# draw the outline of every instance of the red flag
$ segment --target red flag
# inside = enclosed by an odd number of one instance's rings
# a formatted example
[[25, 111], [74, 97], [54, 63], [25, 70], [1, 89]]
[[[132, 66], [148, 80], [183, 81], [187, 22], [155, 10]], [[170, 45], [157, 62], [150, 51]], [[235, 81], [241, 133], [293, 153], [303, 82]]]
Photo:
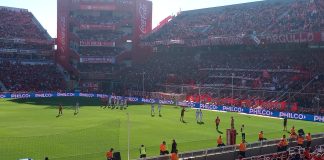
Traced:
[[287, 110], [286, 109], [286, 102], [281, 102], [281, 111]]
[[293, 103], [293, 105], [291, 107], [291, 111], [293, 112], [297, 112], [298, 110], [298, 104], [297, 103]]
[[268, 71], [267, 70], [263, 70], [263, 78], [269, 79], [270, 77], [270, 75]]

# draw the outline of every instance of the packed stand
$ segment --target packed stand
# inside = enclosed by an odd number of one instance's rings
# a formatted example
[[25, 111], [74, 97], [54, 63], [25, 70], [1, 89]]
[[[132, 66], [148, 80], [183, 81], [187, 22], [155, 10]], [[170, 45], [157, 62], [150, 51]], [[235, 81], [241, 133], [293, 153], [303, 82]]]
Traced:
[[120, 32], [115, 32], [107, 31], [109, 32], [101, 31], [81, 31], [77, 33], [77, 35], [81, 40], [85, 40], [102, 41], [114, 41], [120, 38], [124, 34]]
[[80, 47], [78, 53], [82, 56], [95, 56], [93, 57], [99, 56], [103, 56], [103, 57], [107, 56], [109, 57], [118, 55], [123, 49], [122, 48], [114, 47], [115, 48], [109, 47]]
[[97, 25], [114, 24], [119, 24], [119, 23], [124, 21], [125, 20], [131, 19], [132, 16], [131, 13], [121, 13], [117, 15], [114, 15], [113, 12], [109, 11], [97, 11], [95, 12], [90, 13], [86, 12], [72, 12], [72, 18], [76, 19], [78, 21], [82, 24], [93, 24]]
[[7, 39], [19, 38], [24, 39], [45, 40], [47, 40], [46, 31], [39, 28], [38, 27], [34, 21], [33, 22], [34, 17], [31, 13], [26, 10], [18, 10], [20, 9], [15, 10], [10, 8], [0, 8], [0, 37]]
[[114, 66], [109, 64], [86, 64], [80, 63], [77, 68], [80, 72], [84, 72], [101, 73], [108, 73], [112, 74], [114, 70]]
[[22, 64], [18, 62], [13, 63], [6, 61], [2, 61], [0, 64], [0, 79], [9, 92], [37, 92], [56, 91], [60, 91], [65, 90], [66, 85], [62, 74], [58, 72], [55, 65], [48, 64], [36, 65], [38, 64], [31, 65], [33, 64]]
[[252, 35], [283, 34], [306, 32], [320, 32], [324, 25], [324, 19], [323, 15], [324, 9], [316, 4], [323, 2], [312, 0], [296, 0], [279, 1], [274, 0], [270, 1], [264, 1], [213, 8], [183, 12], [163, 27], [158, 31], [145, 38], [144, 41], [148, 42], [175, 39], [189, 40], [200, 39], [205, 39], [209, 37], [244, 37]]
[[[280, 52], [267, 53], [253, 52], [216, 52], [205, 52], [199, 51], [199, 54], [194, 51], [157, 53], [147, 63], [135, 66], [130, 70], [126, 72], [126, 76], [121, 76], [120, 78], [125, 87], [132, 90], [143, 90], [143, 79], [144, 81], [144, 90], [152, 92], [160, 91], [164, 91], [171, 86], [178, 86], [174, 92], [179, 93], [184, 92], [189, 95], [198, 95], [197, 85], [201, 87], [206, 91], [202, 91], [214, 98], [226, 98], [235, 99], [235, 102], [242, 102], [242, 100], [273, 102], [288, 102], [285, 110], [289, 109], [295, 112], [308, 113], [317, 113], [317, 103], [313, 102], [317, 92], [323, 92], [323, 76], [318, 76], [322, 71], [324, 58], [321, 53], [308, 51], [293, 51], [284, 53]], [[279, 105], [267, 105], [262, 107], [272, 110], [283, 110]], [[258, 107], [261, 105], [252, 104], [244, 103], [248, 107]], [[224, 101], [217, 104], [224, 104], [233, 105], [233, 102]], [[320, 105], [323, 105], [323, 98], [320, 98]], [[232, 87], [235, 90], [232, 96]], [[324, 114], [322, 109], [320, 114]], [[296, 108], [295, 102], [298, 104]], [[300, 107], [306, 107], [305, 109]]]

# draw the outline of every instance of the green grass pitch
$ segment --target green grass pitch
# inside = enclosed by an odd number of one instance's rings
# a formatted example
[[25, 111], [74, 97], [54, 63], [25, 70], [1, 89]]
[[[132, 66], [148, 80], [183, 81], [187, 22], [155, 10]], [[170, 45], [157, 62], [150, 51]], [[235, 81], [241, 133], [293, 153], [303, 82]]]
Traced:
[[[101, 160], [105, 159], [105, 152], [112, 147], [117, 151], [121, 152], [122, 159], [127, 159], [127, 130], [128, 126], [126, 113], [130, 114], [130, 146], [131, 150], [130, 155], [132, 159], [139, 157], [139, 148], [142, 143], [147, 147], [147, 156], [155, 156], [159, 154], [159, 145], [164, 139], [167, 143], [168, 147], [170, 151], [172, 138], [177, 141], [179, 153], [180, 152], [216, 147], [216, 140], [219, 134], [215, 128], [214, 121], [217, 115], [221, 118], [220, 131], [224, 132], [223, 139], [225, 142], [225, 131], [230, 125], [230, 117], [234, 115], [235, 121], [235, 128], [239, 129], [242, 124], [245, 124], [246, 130], [247, 141], [252, 142], [256, 141], [258, 132], [263, 129], [265, 137], [269, 139], [279, 138], [284, 134], [288, 134], [282, 131], [282, 120], [269, 118], [251, 116], [234, 113], [225, 113], [209, 111], [203, 111], [203, 118], [204, 124], [199, 125], [195, 121], [195, 110], [188, 110], [185, 114], [185, 123], [179, 122], [180, 109], [173, 106], [163, 106], [162, 111], [162, 118], [157, 115], [151, 118], [149, 105], [130, 105], [128, 109], [124, 110], [114, 109], [103, 109], [99, 107], [99, 100], [93, 99], [79, 98], [81, 109], [78, 115], [73, 115], [74, 111], [71, 107], [74, 105], [78, 98], [47, 98], [45, 99], [22, 99], [0, 100], [0, 160], [16, 160], [20, 158], [32, 158], [36, 160], [42, 160], [46, 155], [52, 160]], [[288, 129], [294, 124], [297, 129], [302, 128], [307, 132], [315, 133], [324, 132], [324, 124], [293, 120], [288, 120]], [[58, 112], [57, 105], [61, 102], [64, 107], [63, 116], [57, 117]], [[240, 135], [238, 135], [238, 141], [240, 141]]]

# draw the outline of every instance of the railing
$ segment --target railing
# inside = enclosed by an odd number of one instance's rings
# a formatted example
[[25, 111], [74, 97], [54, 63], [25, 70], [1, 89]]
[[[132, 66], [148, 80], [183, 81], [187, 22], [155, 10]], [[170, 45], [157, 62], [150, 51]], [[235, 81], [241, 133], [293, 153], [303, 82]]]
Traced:
[[[214, 155], [218, 154], [222, 154], [230, 152], [234, 152], [238, 151], [238, 147], [235, 145], [231, 145], [227, 146], [214, 148], [210, 148], [202, 150], [192, 151], [180, 153], [178, 154], [179, 158], [184, 158], [182, 159], [190, 158], [205, 157]], [[260, 148], [268, 146], [274, 146], [278, 144], [280, 140], [281, 139], [274, 139], [276, 140], [272, 140], [256, 142], [248, 144], [246, 144], [247, 146], [247, 150], [251, 149]], [[164, 155], [162, 156], [158, 156], [146, 158], [146, 160], [168, 160], [170, 159], [170, 155]], [[312, 139], [315, 140], [317, 139], [324, 138], [324, 133], [319, 133], [321, 134], [316, 134], [312, 135]], [[288, 138], [289, 143], [295, 142], [295, 140], [289, 139]], [[140, 160], [145, 160], [143, 159], [137, 159]]]

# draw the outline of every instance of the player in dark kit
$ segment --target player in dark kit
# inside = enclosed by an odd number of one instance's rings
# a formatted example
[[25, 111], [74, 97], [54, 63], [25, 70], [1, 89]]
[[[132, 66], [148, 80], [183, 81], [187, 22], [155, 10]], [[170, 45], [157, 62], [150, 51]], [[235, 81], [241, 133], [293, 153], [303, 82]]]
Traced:
[[58, 116], [63, 115], [63, 106], [60, 104], [58, 108], [59, 110]]
[[234, 129], [234, 119], [232, 115], [231, 120], [231, 129]]
[[181, 111], [181, 115], [180, 120], [182, 122], [184, 122], [184, 117], [185, 107], [183, 107]]
[[218, 132], [220, 121], [220, 117], [219, 119], [218, 115], [215, 121], [216, 125], [216, 129]]
[[283, 123], [283, 127], [284, 127], [283, 131], [287, 131], [287, 117], [285, 117]]

